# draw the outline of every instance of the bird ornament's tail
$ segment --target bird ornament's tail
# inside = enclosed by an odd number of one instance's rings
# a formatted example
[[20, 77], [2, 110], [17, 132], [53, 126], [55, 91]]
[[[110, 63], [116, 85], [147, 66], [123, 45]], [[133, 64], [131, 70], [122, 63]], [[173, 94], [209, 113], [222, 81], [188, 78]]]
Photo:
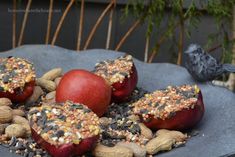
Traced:
[[229, 64], [223, 64], [223, 69], [227, 72], [231, 72], [235, 73], [235, 65]]

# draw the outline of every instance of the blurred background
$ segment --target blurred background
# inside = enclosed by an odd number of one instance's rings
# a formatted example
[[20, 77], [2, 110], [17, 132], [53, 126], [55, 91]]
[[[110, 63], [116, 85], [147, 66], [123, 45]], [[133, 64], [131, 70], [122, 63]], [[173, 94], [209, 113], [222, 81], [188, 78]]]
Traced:
[[[185, 51], [191, 42], [199, 44], [219, 60], [228, 63], [235, 63], [235, 53], [233, 49], [233, 44], [235, 36], [235, 13], [234, 9], [235, 1], [233, 0], [137, 0], [38, 0], [1, 0], [0, 5], [0, 51], [6, 51], [15, 47], [27, 44], [51, 44], [78, 51], [96, 48], [108, 49], [126, 52], [131, 54], [140, 60], [147, 62], [168, 62], [180, 65], [184, 63], [183, 51]], [[224, 76], [221, 80], [227, 81], [228, 76]]]

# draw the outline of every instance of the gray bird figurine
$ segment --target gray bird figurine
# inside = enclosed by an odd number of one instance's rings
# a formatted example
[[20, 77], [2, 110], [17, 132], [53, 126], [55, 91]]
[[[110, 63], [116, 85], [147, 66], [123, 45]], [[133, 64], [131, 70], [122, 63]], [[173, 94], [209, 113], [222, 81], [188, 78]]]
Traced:
[[184, 53], [186, 57], [185, 66], [188, 71], [192, 76], [195, 80], [202, 82], [209, 81], [213, 80], [225, 73], [228, 73], [235, 72], [235, 65], [229, 64], [223, 64], [219, 63], [216, 59], [204, 51], [200, 46], [195, 44], [191, 44], [187, 50]]

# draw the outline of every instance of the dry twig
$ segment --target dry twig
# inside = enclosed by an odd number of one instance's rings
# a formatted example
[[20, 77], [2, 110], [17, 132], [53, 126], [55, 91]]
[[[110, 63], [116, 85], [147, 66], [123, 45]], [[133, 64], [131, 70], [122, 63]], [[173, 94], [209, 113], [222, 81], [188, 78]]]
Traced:
[[181, 8], [180, 9], [180, 18], [179, 16], [180, 24], [180, 32], [179, 36], [178, 49], [178, 55], [177, 64], [180, 65], [181, 65], [182, 61], [183, 48], [184, 38], [185, 29], [184, 26], [184, 18], [183, 5], [183, 1], [181, 0], [180, 3]]
[[12, 23], [13, 21], [12, 30], [12, 47], [15, 48], [16, 46], [16, 2], [17, 4], [16, 0], [13, 0], [13, 17], [12, 21], [13, 19]]
[[28, 0], [27, 6], [25, 12], [22, 24], [19, 38], [18, 42], [18, 46], [20, 46], [22, 43], [24, 32], [26, 24], [28, 18], [29, 10], [31, 6], [32, 0]]
[[115, 4], [114, 6], [110, 12], [109, 21], [107, 35], [106, 45], [106, 49], [109, 49], [110, 48], [110, 44], [112, 29], [113, 19], [113, 15], [115, 7]]
[[88, 37], [88, 38], [85, 43], [84, 49], [85, 51], [88, 47], [92, 39], [92, 38], [96, 31], [99, 25], [104, 17], [110, 9], [111, 9], [115, 2], [115, 0], [112, 0], [108, 6], [107, 6], [98, 19], [92, 29]]
[[69, 11], [75, 1], [76, 0], [70, 0], [70, 1], [63, 14], [56, 29], [55, 33], [53, 37], [51, 45], [55, 45], [55, 43], [57, 39], [58, 35], [60, 31], [65, 18]]
[[146, 39], [145, 49], [144, 56], [144, 62], [147, 62], [148, 60], [148, 54], [149, 48], [150, 36], [147, 36]]
[[126, 33], [121, 39], [119, 43], [118, 43], [116, 48], [114, 49], [117, 51], [118, 51], [125, 41], [136, 28], [140, 25], [141, 21], [142, 20], [137, 20], [129, 29]]
[[51, 24], [52, 14], [53, 10], [52, 12], [53, 8], [53, 0], [50, 0], [49, 12], [48, 16], [47, 31], [46, 36], [46, 40], [45, 44], [48, 44], [49, 43], [51, 28]]
[[81, 41], [83, 28], [84, 16], [84, 11], [85, 1], [83, 0], [81, 0], [80, 16], [79, 25], [78, 37], [77, 42], [77, 51], [79, 51], [81, 46]]
[[157, 42], [155, 47], [151, 53], [151, 56], [149, 58], [148, 63], [152, 63], [152, 62], [154, 58], [157, 54], [160, 48], [160, 45], [166, 40], [166, 36], [167, 32], [166, 30], [160, 37], [158, 41]]

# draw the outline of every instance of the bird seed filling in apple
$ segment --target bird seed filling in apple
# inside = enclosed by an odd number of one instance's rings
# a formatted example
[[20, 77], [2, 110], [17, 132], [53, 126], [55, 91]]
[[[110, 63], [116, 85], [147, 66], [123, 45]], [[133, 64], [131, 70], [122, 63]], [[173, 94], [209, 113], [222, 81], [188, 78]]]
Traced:
[[158, 90], [150, 94], [145, 94], [145, 96], [136, 102], [132, 104], [134, 113], [142, 116], [143, 120], [147, 121], [149, 119], [149, 115], [155, 116], [153, 117], [157, 119], [159, 119], [157, 118], [164, 120], [171, 117], [175, 116], [176, 112], [185, 109], [193, 109], [196, 104], [198, 100], [198, 96], [200, 89], [195, 85], [196, 86], [187, 85], [183, 85], [177, 87], [169, 86], [164, 90]]
[[0, 91], [14, 93], [14, 90], [18, 88], [22, 91], [26, 83], [28, 83], [34, 80], [35, 80], [36, 76], [33, 64], [26, 60], [22, 58], [12, 57], [11, 56], [7, 58], [0, 58]]
[[120, 141], [135, 142], [135, 143], [140, 145], [141, 146], [145, 145], [149, 140], [141, 134], [141, 130], [139, 124], [127, 118], [120, 118], [118, 119], [112, 119], [112, 122], [107, 126], [102, 126], [101, 124], [102, 134], [102, 138], [101, 143], [108, 146], [113, 146], [118, 142]]
[[78, 103], [74, 103], [70, 101], [66, 101], [65, 103], [45, 104], [40, 107], [34, 108], [28, 113], [29, 117], [30, 125], [35, 131], [39, 135], [46, 141], [51, 144], [56, 145], [56, 146], [71, 143], [78, 144], [84, 139], [98, 135], [100, 133], [99, 120], [98, 116], [92, 112], [89, 108], [83, 105]]
[[113, 60], [107, 60], [97, 63], [95, 67], [95, 74], [102, 77], [108, 81], [111, 84], [118, 82], [122, 83], [127, 76], [129, 78], [132, 72], [133, 63], [133, 59], [131, 55], [125, 55]]

